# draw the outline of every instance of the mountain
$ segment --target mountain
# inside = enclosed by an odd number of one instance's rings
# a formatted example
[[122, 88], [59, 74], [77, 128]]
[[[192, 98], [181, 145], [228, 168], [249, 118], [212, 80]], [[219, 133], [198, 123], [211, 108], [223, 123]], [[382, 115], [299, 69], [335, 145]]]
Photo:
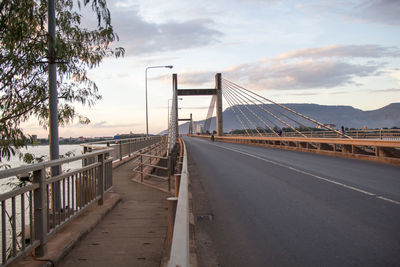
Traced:
[[[356, 128], [360, 129], [365, 125], [368, 129], [375, 128], [383, 128], [400, 127], [400, 103], [393, 103], [376, 110], [365, 111], [349, 106], [333, 106], [313, 104], [281, 104], [287, 107], [313, 119], [325, 124], [335, 124], [337, 129], [342, 126], [350, 128]], [[235, 114], [241, 114], [235, 105], [226, 109], [223, 113], [224, 132], [227, 132], [233, 129], [243, 129]], [[288, 116], [300, 123], [306, 126], [314, 127], [317, 125], [303, 118], [295, 117], [288, 111], [271, 104], [261, 105], [261, 108], [269, 111], [279, 117], [284, 118]], [[256, 125], [266, 127], [255, 117], [260, 115], [260, 108], [254, 105], [241, 106], [241, 109], [245, 116]], [[269, 116], [264, 119], [271, 126], [285, 127], [285, 125], [272, 117], [273, 116]], [[185, 123], [179, 126], [181, 133], [187, 133], [188, 129], [189, 123]], [[210, 130], [215, 130], [215, 117], [212, 117]], [[194, 130], [196, 130], [196, 124], [200, 124], [204, 125], [205, 120], [196, 121]], [[285, 119], [285, 121], [289, 121], [291, 125], [297, 125], [292, 121]], [[165, 134], [165, 131], [159, 134]], [[238, 115], [242, 118], [244, 116]]]

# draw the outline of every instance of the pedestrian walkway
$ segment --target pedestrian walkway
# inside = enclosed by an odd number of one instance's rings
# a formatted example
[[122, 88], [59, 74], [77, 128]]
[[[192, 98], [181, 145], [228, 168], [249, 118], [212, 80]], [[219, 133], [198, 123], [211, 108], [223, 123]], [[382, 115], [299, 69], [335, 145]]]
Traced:
[[121, 195], [122, 200], [96, 227], [96, 228], [80, 241], [74, 247], [64, 259], [59, 266], [97, 266], [160, 266], [161, 259], [163, 255], [164, 248], [167, 231], [167, 216], [168, 212], [166, 199], [169, 194], [153, 188], [147, 187], [143, 185], [132, 181], [134, 175], [131, 170], [134, 168], [134, 163], [130, 161], [113, 170], [113, 192]]

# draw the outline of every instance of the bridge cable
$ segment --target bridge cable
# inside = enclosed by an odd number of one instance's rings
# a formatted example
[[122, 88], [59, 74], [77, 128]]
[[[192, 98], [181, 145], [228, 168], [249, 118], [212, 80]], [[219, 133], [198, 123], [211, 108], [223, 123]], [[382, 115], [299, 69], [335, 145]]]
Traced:
[[[241, 105], [236, 105], [235, 102], [229, 94], [227, 94], [226, 90], [223, 90], [224, 97], [225, 97], [232, 107], [235, 106], [237, 110], [238, 109], [241, 114], [245, 119], [247, 121], [248, 125], [252, 125], [256, 130], [257, 131], [258, 131], [253, 123], [248, 118], [241, 109], [240, 106]], [[247, 130], [246, 131], [248, 135], [250, 135]], [[251, 129], [251, 127], [248, 127], [248, 129]], [[231, 104], [232, 102], [233, 104], [233, 105]]]
[[[303, 134], [293, 127], [273, 114], [273, 113], [267, 110], [262, 106], [257, 105], [254, 101], [252, 101], [246, 97], [246, 99], [248, 99], [249, 100], [259, 108], [273, 116], [276, 119], [290, 128], [296, 132], [304, 137], [308, 137], [307, 136]], [[254, 99], [260, 102], [261, 102], [261, 104], [265, 105], [264, 103], [253, 96], [248, 94], [246, 95], [248, 95]], [[236, 89], [242, 96], [244, 92], [245, 93], [247, 93]], [[299, 124], [298, 122], [294, 120], [295, 123]], [[278, 111], [278, 113], [282, 113]], [[228, 84], [225, 85], [229, 86]], [[290, 118], [289, 118], [289, 119], [293, 120]]]
[[[252, 101], [252, 103], [256, 105], [256, 107], [260, 109], [262, 111], [262, 115], [261, 115], [264, 119], [268, 121], [276, 127], [277, 127], [279, 126], [266, 117], [265, 113], [266, 111], [261, 107]], [[275, 131], [271, 128], [269, 128], [271, 131], [275, 133]], [[262, 105], [266, 105], [263, 103], [262, 103], [259, 99], [258, 101], [260, 101]], [[225, 86], [230, 86], [226, 84], [225, 84]]]
[[341, 132], [315, 120], [311, 118], [293, 110], [285, 106], [275, 102], [262, 96], [255, 93], [247, 89], [228, 80], [224, 79], [223, 80], [227, 82], [235, 85], [243, 90], [244, 90], [253, 94], [265, 100], [281, 107], [282, 108], [287, 110], [295, 114], [308, 120], [317, 124], [318, 125], [327, 129], [335, 132], [341, 135], [350, 139], [352, 139], [353, 138]]
[[[304, 125], [300, 122], [292, 118], [280, 111], [274, 108], [269, 105], [264, 103], [259, 99], [258, 99], [252, 95], [242, 90], [234, 85], [230, 84], [233, 88], [238, 90], [247, 95], [251, 97], [257, 101], [260, 102], [263, 108], [268, 109], [270, 109], [276, 112], [285, 117], [293, 122], [306, 128], [308, 128], [308, 127]], [[256, 105], [257, 105], [256, 103], [252, 102], [253, 103]], [[261, 108], [260, 106], [257, 107]], [[227, 86], [229, 85], [227, 84], [226, 84]], [[265, 111], [264, 109], [262, 110]]]
[[[267, 110], [261, 106], [260, 106], [253, 101], [249, 100], [250, 101], [258, 107], [264, 110], [264, 111], [268, 113], [276, 119], [280, 121], [282, 123], [296, 132], [306, 138], [308, 137], [302, 133], [292, 126], [286, 122], [281, 119], [271, 112]], [[245, 95], [241, 92], [242, 91], [236, 90], [237, 92], [247, 99], [249, 99], [245, 96], [242, 95]], [[255, 99], [257, 100], [256, 97]]]
[[[260, 100], [252, 96], [252, 98], [256, 99], [258, 101], [262, 104], [264, 108], [273, 110], [274, 111], [285, 117], [295, 123], [307, 129], [311, 130], [311, 128], [301, 123], [301, 122], [294, 119], [290, 117], [284, 113], [280, 111], [279, 110], [272, 107], [270, 103], [269, 105], [264, 103]], [[249, 95], [248, 93], [247, 95]]]
[[239, 106], [235, 104], [229, 95], [223, 90], [224, 91], [222, 91], [225, 98], [231, 106], [240, 112], [240, 114], [246, 123], [247, 125], [247, 127], [245, 127], [245, 132], [246, 130], [247, 135], [251, 135], [250, 134], [246, 129], [251, 129], [251, 123], [250, 121], [240, 108]]
[[[227, 95], [230, 95], [236, 102], [240, 104], [240, 100], [237, 99], [237, 96], [236, 96], [231, 92], [228, 90], [226, 90]], [[248, 121], [253, 125], [253, 126], [257, 133], [261, 136], [263, 135], [259, 132], [259, 131], [257, 126], [258, 126], [260, 125], [255, 126], [251, 120]], [[255, 116], [253, 112], [248, 108], [248, 105], [239, 105], [243, 107], [244, 107], [251, 112], [253, 116]]]
[[[252, 115], [254, 118], [250, 120], [254, 123], [255, 123], [255, 129], [258, 129], [255, 131], [259, 132], [258, 128], [263, 128], [259, 123], [259, 121], [263, 122], [267, 127], [267, 125], [254, 111], [249, 108], [250, 105], [242, 99], [238, 98], [238, 96], [232, 91], [227, 90], [227, 94], [230, 94], [232, 98], [236, 100], [236, 104], [237, 103], [241, 104], [238, 106], [246, 108], [251, 113], [247, 116]], [[257, 120], [258, 118], [258, 122]], [[251, 116], [250, 117], [251, 119]]]
[[[225, 94], [224, 89], [222, 92], [225, 98], [232, 109], [234, 114], [235, 114], [236, 118], [238, 119], [242, 126], [242, 128], [246, 133], [249, 136], [250, 135], [248, 131], [247, 130], [246, 126], [245, 126], [243, 121], [242, 121], [238, 115], [235, 110], [237, 108], [236, 106], [231, 104], [230, 100], [225, 96], [226, 92]], [[239, 115], [241, 115], [240, 113]]]
[[[273, 133], [277, 135], [278, 137], [279, 135], [275, 132], [277, 131], [274, 131], [272, 127], [268, 124], [253, 111], [249, 108], [248, 109], [248, 105], [244, 106], [259, 120], [264, 123], [264, 125], [268, 127], [272, 132]], [[232, 94], [237, 96], [238, 98], [239, 96], [239, 95], [235, 93], [228, 85], [227, 87], [225, 87], [226, 90]], [[247, 105], [247, 102], [246, 103]]]
[[[264, 125], [272, 131], [272, 133], [275, 133], [274, 129], [266, 122], [261, 118], [259, 117], [263, 117], [266, 120], [270, 122], [272, 124], [276, 126], [277, 126], [276, 124], [271, 121], [271, 120], [264, 116], [264, 114], [261, 114], [257, 112], [257, 109], [254, 109], [253, 112], [258, 119], [264, 123]], [[226, 89], [229, 90], [236, 95], [238, 95], [233, 91], [231, 90], [229, 86], [226, 87]], [[250, 104], [246, 101], [243, 101], [247, 104]], [[251, 109], [251, 107], [253, 106], [249, 105]], [[239, 98], [243, 99], [242, 97]], [[258, 117], [257, 115], [258, 113]]]

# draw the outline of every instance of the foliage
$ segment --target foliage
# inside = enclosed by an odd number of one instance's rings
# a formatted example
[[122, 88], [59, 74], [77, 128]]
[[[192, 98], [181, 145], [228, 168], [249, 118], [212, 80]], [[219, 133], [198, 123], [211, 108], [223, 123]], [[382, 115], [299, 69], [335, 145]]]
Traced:
[[[49, 36], [47, 32], [47, 0], [1, 0], [0, 5], [0, 104], [1, 111], [0, 126], [0, 160], [15, 155], [15, 150], [28, 144], [32, 140], [22, 131], [20, 124], [35, 116], [44, 127], [48, 124], [48, 62], [57, 62], [59, 110], [58, 116], [60, 125], [67, 124], [77, 117], [81, 123], [90, 123], [89, 119], [77, 114], [73, 104], [78, 103], [91, 106], [100, 98], [96, 84], [87, 77], [87, 69], [97, 67], [105, 57], [112, 56], [121, 57], [124, 53], [124, 49], [120, 47], [113, 48], [110, 44], [118, 39], [111, 24], [111, 18], [105, 0], [56, 0], [56, 36], [55, 57], [49, 57], [48, 46]], [[89, 29], [82, 24], [83, 13], [89, 9], [96, 17], [97, 21], [96, 25]]]

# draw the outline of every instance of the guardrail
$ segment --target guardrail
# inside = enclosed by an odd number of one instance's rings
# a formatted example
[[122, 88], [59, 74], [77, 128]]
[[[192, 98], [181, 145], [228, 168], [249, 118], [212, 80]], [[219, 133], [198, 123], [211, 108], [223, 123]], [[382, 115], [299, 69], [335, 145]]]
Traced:
[[170, 252], [170, 258], [168, 264], [169, 267], [184, 267], [189, 266], [190, 251], [189, 246], [189, 204], [188, 181], [189, 178], [186, 147], [183, 141], [179, 138], [180, 147], [183, 154], [182, 161], [182, 166], [180, 175], [179, 190], [177, 201], [176, 211], [175, 215], [173, 231], [172, 236], [172, 242]]
[[[400, 142], [393, 140], [363, 139], [326, 138], [273, 137], [241, 136], [234, 136], [215, 136], [215, 141], [246, 144], [293, 150], [297, 150], [346, 157], [383, 162], [395, 164], [400, 164]], [[194, 135], [195, 137], [210, 138], [210, 136], [204, 135]]]
[[[68, 222], [97, 201], [98, 205], [102, 205], [104, 192], [110, 190], [112, 185], [112, 162], [113, 158], [108, 155], [114, 151], [106, 148], [95, 152], [16, 168], [0, 171], [0, 179], [4, 179], [23, 175], [30, 179], [25, 185], [0, 195], [1, 209], [1, 256], [3, 265], [9, 265], [17, 259], [26, 256], [34, 250], [37, 257], [43, 256], [46, 251], [46, 240], [58, 231]], [[85, 161], [91, 158], [96, 160], [81, 168], [63, 173], [52, 178], [48, 175], [50, 167], [59, 166], [75, 161]]]
[[129, 139], [110, 140], [90, 143], [82, 144], [85, 153], [101, 149], [110, 148], [114, 149], [110, 153], [110, 155], [115, 161], [124, 159], [123, 158], [131, 156], [132, 153], [153, 144], [160, 142], [163, 137], [159, 136], [149, 136], [151, 137], [127, 138]]
[[[166, 138], [162, 138], [160, 142], [152, 145], [132, 154], [135, 159], [134, 160], [137, 164], [133, 171], [140, 174], [140, 182], [144, 182], [144, 177], [151, 177], [159, 179], [168, 182], [168, 191], [171, 191], [171, 186], [172, 160], [171, 156], [163, 156], [167, 155], [168, 147], [168, 143]], [[167, 175], [163, 176], [159, 175], [153, 173], [152, 171], [156, 171], [158, 170], [165, 171]], [[162, 160], [166, 161], [166, 166], [162, 166], [158, 163]]]
[[[396, 140], [400, 140], [400, 129], [378, 129], [374, 130], [349, 130], [344, 133], [352, 138], [357, 139], [379, 139]], [[342, 136], [333, 131], [322, 130], [320, 131], [305, 131], [301, 133], [310, 138], [342, 138]], [[303, 137], [299, 133], [295, 132], [283, 132], [281, 137]], [[262, 137], [276, 137], [276, 133], [261, 133]], [[254, 133], [250, 136], [256, 136], [260, 137], [260, 134]], [[247, 135], [238, 135], [234, 134], [233, 136], [249, 136]]]

